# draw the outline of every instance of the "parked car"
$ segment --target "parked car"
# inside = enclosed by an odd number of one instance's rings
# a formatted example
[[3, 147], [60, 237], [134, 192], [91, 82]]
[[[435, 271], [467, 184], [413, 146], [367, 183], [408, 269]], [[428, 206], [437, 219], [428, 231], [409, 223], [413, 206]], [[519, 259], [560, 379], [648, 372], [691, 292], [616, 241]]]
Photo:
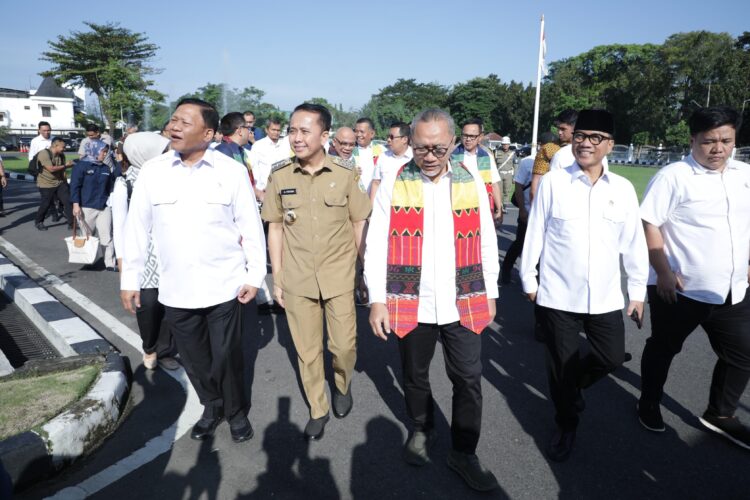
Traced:
[[80, 144], [78, 140], [74, 138], [65, 137], [64, 139], [65, 145], [65, 150], [68, 151], [77, 151], [79, 147]]
[[13, 151], [19, 148], [15, 145], [11, 142], [6, 140], [2, 140], [1, 142], [0, 140], [0, 152]]

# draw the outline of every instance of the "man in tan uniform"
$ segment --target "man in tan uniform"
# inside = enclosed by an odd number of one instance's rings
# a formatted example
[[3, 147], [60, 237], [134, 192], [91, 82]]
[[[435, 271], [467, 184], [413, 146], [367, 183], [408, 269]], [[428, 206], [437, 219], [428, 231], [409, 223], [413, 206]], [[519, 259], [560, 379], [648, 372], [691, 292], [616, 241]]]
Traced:
[[325, 390], [325, 379], [323, 359], [323, 309], [328, 327], [328, 348], [332, 352], [335, 386], [332, 397], [334, 415], [341, 419], [350, 412], [353, 402], [350, 386], [351, 376], [356, 359], [356, 318], [353, 294], [355, 283], [355, 265], [366, 220], [371, 210], [371, 204], [352, 161], [326, 155], [324, 148], [331, 123], [331, 114], [324, 106], [306, 103], [296, 107], [290, 119], [289, 140], [296, 157], [275, 163], [271, 173], [262, 210], [262, 218], [269, 222], [268, 243], [274, 278], [274, 299], [286, 309], [288, 322], [297, 353], [300, 372], [306, 396], [310, 405], [310, 419], [305, 429], [306, 438], [314, 440], [321, 438], [329, 416], [329, 405]]

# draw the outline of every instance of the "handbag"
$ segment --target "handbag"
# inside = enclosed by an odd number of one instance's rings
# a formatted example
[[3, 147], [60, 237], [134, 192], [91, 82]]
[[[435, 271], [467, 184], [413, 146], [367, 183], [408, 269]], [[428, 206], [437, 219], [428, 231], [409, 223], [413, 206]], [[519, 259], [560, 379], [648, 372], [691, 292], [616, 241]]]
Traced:
[[[99, 258], [99, 238], [92, 236], [92, 231], [84, 220], [80, 220], [75, 216], [73, 223], [73, 235], [65, 238], [68, 252], [68, 259], [69, 263], [84, 264], [92, 264]], [[78, 236], [77, 231], [79, 225], [84, 235]]]

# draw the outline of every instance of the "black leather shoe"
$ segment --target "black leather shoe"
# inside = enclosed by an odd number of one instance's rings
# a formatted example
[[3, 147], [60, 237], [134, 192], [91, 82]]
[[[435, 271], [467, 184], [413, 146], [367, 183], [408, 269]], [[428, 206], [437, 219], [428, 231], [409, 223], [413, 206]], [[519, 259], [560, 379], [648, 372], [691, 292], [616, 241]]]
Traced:
[[351, 386], [350, 386], [347, 394], [343, 394], [336, 388], [334, 389], [332, 397], [333, 414], [337, 419], [345, 418], [350, 412], [353, 406], [353, 402]]
[[448, 466], [463, 478], [467, 485], [473, 489], [479, 491], [490, 491], [498, 488], [499, 485], [493, 473], [484, 467], [482, 465], [475, 454], [468, 454], [459, 452], [452, 449], [447, 459]]
[[330, 417], [328, 413], [324, 417], [316, 418], [310, 418], [304, 430], [304, 435], [307, 440], [320, 440], [323, 436], [326, 423], [328, 422]]
[[222, 420], [222, 417], [202, 417], [193, 427], [190, 437], [194, 440], [202, 441], [212, 436], [215, 430]]
[[423, 466], [430, 462], [430, 459], [428, 455], [428, 447], [433, 438], [433, 433], [430, 431], [417, 430], [419, 431], [414, 431], [404, 446], [403, 457], [408, 464], [416, 466]]
[[35, 226], [39, 231], [45, 231], [49, 229], [43, 223], [36, 223]]
[[546, 453], [549, 459], [556, 462], [563, 462], [568, 459], [572, 451], [576, 435], [576, 430], [565, 431], [559, 428], [557, 428], [554, 435], [547, 448]]
[[235, 443], [240, 443], [246, 441], [250, 439], [254, 436], [254, 432], [252, 427], [246, 416], [241, 419], [235, 419], [238, 421], [232, 421], [230, 424], [230, 431], [232, 439]]

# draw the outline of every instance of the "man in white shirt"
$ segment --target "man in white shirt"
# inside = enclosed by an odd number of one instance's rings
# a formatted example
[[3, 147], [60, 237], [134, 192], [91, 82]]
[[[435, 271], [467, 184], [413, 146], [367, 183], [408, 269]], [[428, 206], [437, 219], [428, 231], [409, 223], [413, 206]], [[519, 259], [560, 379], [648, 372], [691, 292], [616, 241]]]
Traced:
[[384, 154], [386, 149], [381, 144], [373, 144], [372, 141], [375, 135], [375, 125], [371, 119], [365, 117], [357, 120], [354, 130], [357, 141], [357, 145], [353, 153], [362, 184], [367, 192], [370, 193], [370, 189], [375, 169], [380, 157]]
[[28, 155], [29, 162], [38, 152], [48, 148], [51, 146], [51, 127], [49, 123], [45, 121], [40, 121], [38, 125], [38, 135], [31, 140]]
[[[521, 265], [522, 287], [534, 304], [536, 320], [547, 350], [547, 367], [551, 398], [555, 406], [557, 429], [545, 453], [553, 461], [566, 461], [573, 448], [578, 422], [578, 412], [582, 410], [581, 390], [587, 388], [622, 364], [625, 357], [623, 310], [624, 303], [621, 288], [620, 255], [626, 272], [629, 301], [627, 312], [639, 323], [642, 316], [648, 270], [648, 254], [640, 220], [637, 195], [630, 181], [608, 171], [602, 160], [613, 148], [614, 123], [611, 114], [603, 110], [585, 110], [580, 112], [573, 137], [573, 150], [576, 160], [572, 166], [551, 172], [543, 177], [529, 217]], [[583, 329], [591, 346], [590, 353], [579, 360], [579, 333]], [[537, 283], [537, 264], [539, 264], [539, 279]]]
[[554, 122], [558, 132], [559, 143], [561, 147], [558, 151], [552, 158], [550, 162], [550, 171], [568, 167], [574, 163], [575, 159], [572, 149], [572, 136], [575, 128], [578, 115], [578, 111], [571, 109], [566, 109], [559, 113]]
[[473, 488], [482, 491], [498, 488], [493, 474], [481, 465], [475, 453], [480, 434], [482, 407], [481, 384], [481, 332], [494, 318], [496, 310], [498, 263], [495, 230], [484, 183], [481, 178], [461, 165], [449, 162], [454, 142], [454, 122], [448, 113], [438, 109], [429, 109], [418, 114], [411, 125], [414, 159], [400, 169], [393, 181], [382, 185], [378, 192], [367, 236], [365, 263], [365, 276], [370, 292], [371, 309], [370, 324], [375, 335], [386, 341], [391, 331], [397, 335], [402, 364], [407, 411], [414, 427], [404, 449], [404, 460], [413, 465], [422, 466], [428, 462], [428, 446], [433, 430], [433, 402], [428, 375], [438, 336], [442, 340], [448, 375], [453, 382], [452, 445], [447, 464]]
[[380, 158], [378, 164], [375, 169], [371, 185], [371, 199], [374, 201], [381, 182], [388, 182], [392, 181], [400, 167], [412, 160], [413, 154], [410, 144], [410, 128], [409, 124], [402, 122], [394, 122], [389, 129], [389, 134], [387, 138], [388, 150]]
[[451, 163], [459, 163], [473, 173], [479, 175], [485, 185], [490, 201], [490, 208], [496, 224], [502, 223], [503, 217], [503, 199], [500, 174], [496, 166], [494, 155], [479, 145], [483, 138], [483, 121], [477, 117], [468, 120], [462, 125], [461, 142], [451, 154]]
[[272, 165], [280, 161], [290, 158], [292, 155], [288, 137], [281, 137], [281, 121], [272, 117], [267, 120], [266, 131], [266, 136], [256, 141], [249, 154], [249, 158], [256, 184], [256, 191], [264, 192], [266, 188]]
[[708, 429], [726, 437], [743, 448], [750, 449], [750, 428], [742, 424], [734, 414], [750, 377], [750, 296], [748, 292], [748, 259], [750, 255], [750, 165], [730, 159], [741, 118], [735, 110], [727, 107], [699, 108], [690, 118], [691, 154], [683, 160], [664, 167], [652, 179], [646, 191], [641, 209], [651, 264], [648, 287], [652, 331], [644, 349], [641, 368], [642, 384], [638, 410], [640, 422], [651, 431], [662, 432], [665, 428], [659, 407], [672, 358], [680, 352], [684, 341], [699, 326], [703, 327], [718, 358], [712, 378], [708, 407], [699, 421]]
[[253, 430], [247, 418], [247, 405], [244, 393], [241, 329], [242, 305], [253, 299], [266, 273], [265, 239], [259, 214], [246, 169], [236, 161], [208, 147], [219, 124], [218, 114], [213, 106], [201, 100], [189, 98], [181, 100], [170, 119], [171, 151], [146, 162], [134, 187], [126, 223], [121, 288], [121, 297], [124, 307], [133, 314], [140, 305], [140, 286], [148, 255], [149, 237], [153, 236], [160, 269], [159, 300], [165, 307], [165, 320], [172, 330], [185, 370], [204, 407], [203, 417], [192, 428], [191, 439], [203, 440], [211, 436], [223, 418], [228, 419], [232, 440], [239, 442], [252, 438]]

